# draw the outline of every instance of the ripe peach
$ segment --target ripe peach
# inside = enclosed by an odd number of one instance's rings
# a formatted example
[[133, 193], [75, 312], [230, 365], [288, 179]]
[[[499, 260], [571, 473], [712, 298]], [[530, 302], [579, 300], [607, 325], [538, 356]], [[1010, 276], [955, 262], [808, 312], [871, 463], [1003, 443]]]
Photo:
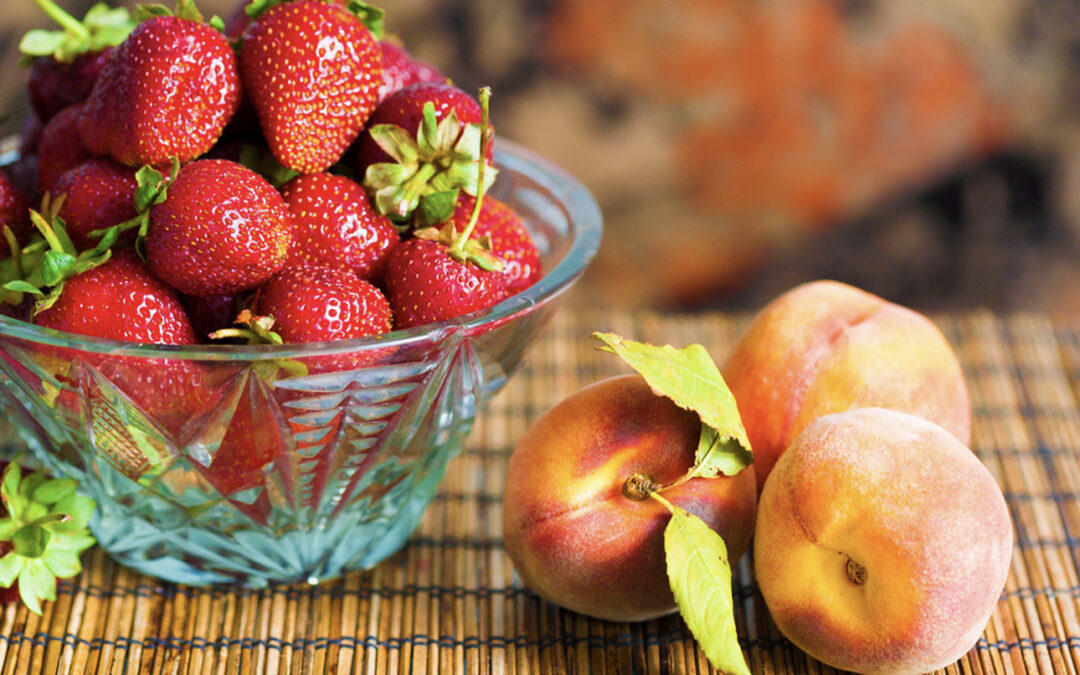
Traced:
[[[578, 391], [541, 416], [521, 438], [509, 462], [504, 499], [503, 521], [506, 549], [524, 583], [550, 602], [593, 617], [624, 621], [644, 620], [675, 611], [676, 606], [667, 578], [662, 534], [671, 514], [657, 501], [626, 490], [627, 480], [646, 478], [663, 487], [679, 479], [692, 467], [701, 429], [699, 416], [654, 393], [640, 375], [629, 375], [603, 380]], [[724, 538], [733, 563], [746, 551], [752, 533], [756, 498], [756, 485], [751, 466], [733, 477], [695, 478], [660, 491], [672, 503], [700, 517]]]
[[938, 425], [907, 413], [877, 408], [864, 408], [824, 416], [808, 425], [777, 462], [761, 494], [754, 543], [756, 577], [772, 617], [783, 634], [810, 655], [834, 667], [866, 673], [914, 673], [937, 669], [958, 659], [973, 646], [986, 625], [1003, 588], [1011, 560], [1012, 530], [1005, 500], [992, 475], [967, 448]]
[[721, 372], [736, 400], [754, 453], [759, 492], [778, 457], [806, 425], [819, 416], [858, 407], [877, 406], [905, 411], [938, 423], [965, 445], [970, 443], [971, 408], [965, 380], [955, 353], [938, 327], [925, 316], [848, 285], [828, 280], [803, 284], [779, 296], [760, 311], [727, 358]]

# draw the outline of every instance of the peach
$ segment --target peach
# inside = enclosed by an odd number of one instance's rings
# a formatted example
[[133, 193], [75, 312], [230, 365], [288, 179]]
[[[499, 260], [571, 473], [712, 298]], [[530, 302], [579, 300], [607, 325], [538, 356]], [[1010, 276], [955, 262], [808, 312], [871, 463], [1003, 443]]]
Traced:
[[755, 572], [760, 589], [778, 629], [798, 647], [830, 666], [866, 673], [910, 673], [930, 671], [957, 660], [975, 644], [988, 621], [1006, 581], [1011, 556], [1012, 530], [1005, 499], [991, 474], [970, 450], [938, 425], [907, 413], [877, 408], [864, 408], [824, 416], [808, 425], [777, 462], [760, 497], [754, 544]]
[[923, 417], [944, 427], [966, 446], [970, 441], [971, 407], [964, 377], [956, 355], [940, 329], [925, 316], [848, 285], [828, 280], [802, 284], [777, 297], [758, 313], [727, 358], [721, 372], [735, 398], [752, 447], [759, 492], [779, 456], [804, 427], [819, 416], [853, 408], [874, 406], [896, 409]]
[[659, 490], [666, 499], [703, 519], [725, 539], [733, 563], [746, 551], [752, 534], [757, 493], [752, 466], [731, 477], [696, 478], [671, 486], [692, 467], [701, 429], [699, 416], [654, 393], [640, 375], [627, 375], [604, 380], [581, 389], [545, 413], [524, 434], [511, 456], [506, 477], [503, 517], [506, 550], [525, 584], [553, 603], [593, 617], [623, 621], [645, 620], [672, 612], [677, 608], [666, 575], [663, 533], [671, 515], [665, 506], [633, 490], [642, 483], [668, 487]]

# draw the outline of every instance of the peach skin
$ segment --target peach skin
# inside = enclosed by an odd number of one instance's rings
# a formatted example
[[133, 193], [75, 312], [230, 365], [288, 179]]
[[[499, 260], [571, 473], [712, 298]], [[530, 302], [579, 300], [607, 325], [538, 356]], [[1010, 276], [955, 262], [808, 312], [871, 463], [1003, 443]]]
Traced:
[[[509, 462], [504, 498], [503, 521], [506, 549], [524, 583], [548, 601], [593, 617], [622, 621], [645, 620], [677, 610], [667, 577], [662, 533], [671, 515], [657, 500], [641, 498], [626, 487], [631, 477], [644, 477], [661, 486], [678, 481], [693, 465], [702, 424], [698, 416], [653, 393], [641, 376], [626, 375], [597, 382], [568, 397], [539, 418], [519, 441]], [[748, 547], [754, 520], [757, 487], [751, 467], [731, 477], [695, 478], [660, 491], [672, 503], [700, 517], [725, 539], [733, 566]]]
[[1006, 502], [995, 480], [974, 454], [939, 425], [906, 413], [878, 408], [864, 408], [823, 416], [806, 427], [775, 465], [761, 494], [754, 540], [755, 575], [775, 624], [788, 639], [815, 658], [833, 667], [865, 673], [922, 673], [956, 661], [973, 646], [985, 628], [1006, 581], [1012, 552], [1012, 527]]
[[938, 327], [925, 316], [848, 285], [831, 281], [819, 281], [800, 285], [776, 298], [758, 313], [727, 358], [721, 372], [735, 398], [752, 447], [759, 491], [781, 453], [808, 423], [823, 415], [860, 407], [876, 406], [900, 410], [924, 417], [944, 427], [966, 446], [970, 441], [971, 407], [963, 372], [951, 346]]

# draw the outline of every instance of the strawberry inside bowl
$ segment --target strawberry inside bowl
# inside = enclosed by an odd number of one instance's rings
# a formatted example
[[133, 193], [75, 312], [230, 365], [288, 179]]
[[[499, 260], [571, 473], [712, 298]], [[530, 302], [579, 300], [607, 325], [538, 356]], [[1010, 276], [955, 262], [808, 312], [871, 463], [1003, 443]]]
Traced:
[[0, 404], [35, 456], [52, 474], [77, 478], [82, 493], [99, 503], [91, 526], [101, 545], [118, 561], [141, 572], [184, 584], [238, 583], [250, 586], [302, 580], [317, 581], [374, 565], [401, 547], [416, 527], [452, 457], [459, 451], [479, 410], [517, 368], [526, 349], [542, 331], [561, 296], [583, 272], [599, 247], [602, 226], [599, 209], [587, 190], [563, 171], [510, 142], [499, 140], [494, 157], [500, 173], [489, 194], [517, 211], [539, 248], [543, 274], [535, 283], [486, 309], [453, 318], [363, 338], [271, 345], [155, 345], [90, 338], [0, 315]]

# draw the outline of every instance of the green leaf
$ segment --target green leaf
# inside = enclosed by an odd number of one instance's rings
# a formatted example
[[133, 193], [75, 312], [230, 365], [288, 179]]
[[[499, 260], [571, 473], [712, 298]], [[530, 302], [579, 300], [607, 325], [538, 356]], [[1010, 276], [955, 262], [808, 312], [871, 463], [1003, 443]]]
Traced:
[[78, 484], [76, 480], [68, 478], [51, 479], [36, 488], [33, 493], [32, 499], [44, 504], [54, 504], [74, 493]]
[[142, 4], [137, 6], [134, 15], [135, 20], [139, 23], [157, 17], [162, 17], [173, 16], [173, 12], [167, 7], [161, 4], [154, 3], [152, 4]]
[[19, 50], [24, 54], [32, 56], [52, 56], [66, 40], [64, 32], [39, 29], [33, 29], [24, 34], [19, 44]]
[[0, 520], [0, 541], [9, 541], [17, 530], [19, 526], [13, 519], [5, 518]]
[[732, 675], [751, 675], [737, 638], [731, 587], [731, 569], [724, 540], [699, 518], [681, 508], [668, 505], [672, 512], [672, 517], [665, 529], [664, 536], [667, 570], [670, 584], [681, 614], [711, 664], [719, 670]]
[[3, 500], [11, 517], [18, 517], [18, 514], [13, 512], [16, 505], [15, 500], [17, 500], [20, 483], [22, 478], [21, 469], [17, 462], [12, 461], [7, 466], [0, 481], [0, 496]]
[[55, 531], [72, 531], [85, 529], [96, 504], [94, 500], [77, 494], [69, 494], [55, 504], [53, 508], [54, 512], [66, 514], [72, 519], [54, 526]]
[[41, 277], [45, 285], [51, 287], [56, 285], [70, 276], [76, 262], [76, 257], [64, 252], [49, 250], [43, 257], [41, 264]]
[[79, 574], [82, 570], [81, 560], [78, 555], [68, 551], [63, 551], [50, 549], [49, 553], [45, 556], [44, 561], [48, 569], [55, 577], [62, 578], [70, 578]]
[[40, 296], [44, 295], [41, 290], [29, 282], [21, 280], [14, 280], [4, 284], [3, 288], [14, 291], [32, 294], [36, 296]]
[[415, 168], [396, 163], [377, 163], [368, 166], [365, 172], [365, 186], [372, 190], [377, 191], [387, 187], [396, 187], [402, 184], [415, 174]]
[[455, 159], [471, 162], [478, 162], [480, 155], [480, 150], [482, 135], [480, 124], [466, 124], [453, 148]]
[[17, 530], [12, 538], [13, 551], [17, 554], [29, 558], [39, 558], [45, 551], [52, 536], [45, 528], [35, 525], [27, 525]]
[[56, 578], [42, 559], [28, 561], [19, 575], [18, 581], [21, 599], [34, 614], [41, 614], [40, 600], [56, 600]]
[[400, 164], [407, 165], [414, 165], [418, 160], [418, 148], [416, 139], [400, 126], [389, 124], [376, 124], [369, 129], [369, 133], [378, 146]]
[[423, 197], [420, 202], [420, 227], [435, 226], [445, 222], [451, 218], [455, 210], [459, 195], [459, 190], [451, 189], [430, 194]]
[[385, 11], [380, 8], [373, 6], [359, 0], [351, 0], [347, 6], [348, 11], [358, 17], [361, 21], [372, 33], [377, 40], [381, 40], [385, 35]]
[[700, 444], [691, 476], [712, 477], [737, 473], [752, 463], [752, 450], [734, 398], [705, 348], [696, 343], [680, 350], [668, 345], [660, 347], [624, 339], [613, 333], [597, 333], [592, 336], [604, 343], [603, 350], [617, 354], [641, 375], [657, 394], [667, 397], [683, 408], [697, 413], [704, 424], [717, 432], [719, 442], [709, 444], [704, 450]]
[[12, 552], [9, 552], [0, 559], [0, 587], [6, 588], [10, 588], [15, 582], [26, 563], [27, 559]]
[[199, 23], [205, 23], [203, 16], [196, 6], [194, 0], [177, 0], [176, 7], [176, 16], [183, 19]]

